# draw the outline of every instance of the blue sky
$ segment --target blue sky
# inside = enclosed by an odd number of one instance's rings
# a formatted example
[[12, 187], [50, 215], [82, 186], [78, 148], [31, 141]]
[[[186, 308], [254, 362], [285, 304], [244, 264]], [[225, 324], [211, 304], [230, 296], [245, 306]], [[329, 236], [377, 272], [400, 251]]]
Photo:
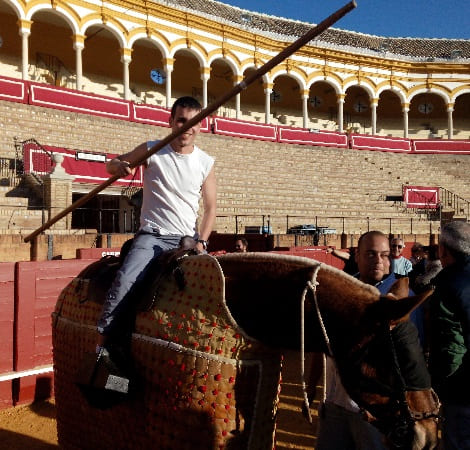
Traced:
[[[441, 38], [470, 39], [470, 0], [356, 0], [357, 7], [336, 23], [333, 27], [370, 34], [388, 37], [408, 37]], [[290, 18], [312, 23], [318, 23], [344, 5], [350, 0], [218, 0], [225, 3], [245, 9], [272, 15]]]

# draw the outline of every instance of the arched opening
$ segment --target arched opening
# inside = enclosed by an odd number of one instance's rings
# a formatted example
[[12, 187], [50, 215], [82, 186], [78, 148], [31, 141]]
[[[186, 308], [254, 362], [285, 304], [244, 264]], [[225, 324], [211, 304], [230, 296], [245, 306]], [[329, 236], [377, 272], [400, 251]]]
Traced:
[[35, 13], [32, 18], [31, 35], [29, 39], [29, 76], [31, 80], [69, 88], [75, 88], [76, 79], [75, 72], [75, 55], [71, 38], [70, 40], [71, 30], [69, 25], [61, 15], [53, 10], [41, 10]]
[[[241, 106], [243, 119], [247, 120], [264, 121], [265, 99], [263, 84], [264, 83], [263, 79], [257, 79], [241, 92]], [[247, 69], [243, 72], [244, 77], [251, 75], [256, 70], [253, 66]]]
[[83, 90], [109, 96], [120, 97], [124, 95], [123, 80], [123, 74], [120, 45], [112, 32], [102, 25], [93, 25], [87, 29], [83, 54]]
[[[215, 100], [232, 89], [234, 84], [234, 73], [231, 66], [223, 59], [217, 59], [212, 62], [211, 67], [210, 77], [208, 81], [208, 104], [211, 104]], [[220, 107], [216, 114], [222, 117], [226, 117], [235, 118], [236, 112], [235, 98], [232, 98], [231, 100]]]
[[1, 47], [0, 45], [1, 59], [0, 66], [2, 75], [12, 77], [21, 78], [21, 38], [18, 32], [18, 24], [17, 26], [18, 17], [12, 7], [6, 3], [0, 3], [0, 19], [1, 27], [0, 31]]
[[189, 95], [195, 97], [202, 105], [203, 101], [203, 87], [201, 78], [200, 63], [194, 54], [190, 51], [186, 49], [182, 49], [177, 51], [175, 55], [174, 69], [172, 75], [172, 95], [173, 99], [183, 96]]
[[136, 102], [150, 104], [165, 105], [166, 93], [165, 87], [166, 79], [166, 74], [164, 68], [162, 52], [149, 39], [138, 39], [133, 47], [132, 58], [129, 69], [131, 98]]
[[321, 129], [332, 130], [337, 130], [337, 110], [336, 93], [334, 87], [326, 81], [319, 81], [311, 85], [309, 92], [308, 105], [308, 110], [310, 119], [313, 126]]
[[271, 111], [273, 119], [277, 119], [277, 122], [281, 124], [286, 125], [302, 127], [302, 99], [300, 93], [300, 87], [298, 81], [289, 75], [281, 75], [275, 78], [271, 95]]
[[370, 103], [369, 95], [366, 90], [359, 86], [352, 86], [347, 89], [344, 105], [344, 129], [350, 132], [361, 133], [365, 133], [371, 130]]
[[394, 136], [398, 136], [403, 133], [403, 124], [401, 100], [397, 94], [391, 90], [385, 90], [380, 94], [377, 109], [377, 125], [376, 129], [378, 135], [382, 135], [393, 134]]
[[410, 135], [413, 137], [428, 138], [439, 138], [446, 137], [448, 132], [448, 126], [445, 100], [440, 96], [434, 93], [427, 92], [419, 94], [412, 98], [410, 103], [409, 118]]
[[470, 93], [466, 93], [461, 95], [456, 98], [454, 107], [453, 116], [454, 133], [454, 137], [458, 139], [469, 139], [470, 135], [469, 129], [470, 127]]

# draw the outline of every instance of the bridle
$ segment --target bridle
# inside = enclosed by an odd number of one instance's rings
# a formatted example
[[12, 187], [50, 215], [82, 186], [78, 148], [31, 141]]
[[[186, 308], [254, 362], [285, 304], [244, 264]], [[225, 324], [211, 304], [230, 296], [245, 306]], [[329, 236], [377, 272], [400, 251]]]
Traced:
[[386, 334], [388, 343], [393, 362], [393, 367], [398, 383], [395, 393], [398, 401], [397, 416], [390, 431], [386, 435], [393, 449], [409, 448], [414, 436], [414, 427], [417, 422], [424, 420], [433, 419], [437, 421], [441, 418], [439, 414], [441, 405], [437, 395], [432, 388], [430, 390], [434, 404], [432, 409], [428, 411], [414, 411], [410, 406], [406, 397], [406, 385], [398, 359], [394, 342], [392, 337], [390, 328], [387, 323]]
[[[431, 388], [430, 391], [434, 405], [431, 410], [425, 411], [416, 411], [411, 408], [406, 397], [406, 384], [398, 359], [395, 347], [388, 322], [383, 324], [385, 329], [390, 352], [392, 356], [394, 374], [398, 381], [397, 385], [392, 387], [392, 396], [397, 399], [398, 405], [390, 431], [385, 433], [392, 448], [397, 449], [409, 448], [414, 438], [414, 427], [417, 422], [424, 420], [433, 419], [437, 421], [442, 417], [439, 414], [441, 405], [436, 393]], [[305, 369], [304, 365], [305, 345], [304, 339], [305, 329], [305, 305], [307, 293], [311, 292], [319, 324], [322, 331], [323, 337], [330, 356], [333, 356], [330, 340], [325, 326], [319, 306], [316, 294], [316, 289], [319, 284], [316, 279], [321, 265], [320, 263], [315, 269], [311, 280], [307, 281], [301, 299], [301, 379], [305, 406], [308, 413], [308, 419], [311, 421], [309, 403], [305, 380]], [[376, 417], [364, 408], [362, 408], [365, 420], [372, 422], [379, 420]]]

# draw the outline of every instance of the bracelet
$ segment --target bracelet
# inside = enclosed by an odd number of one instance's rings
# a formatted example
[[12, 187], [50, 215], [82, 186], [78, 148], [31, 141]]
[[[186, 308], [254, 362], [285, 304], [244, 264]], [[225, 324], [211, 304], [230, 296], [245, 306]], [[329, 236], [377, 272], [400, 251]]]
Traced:
[[200, 239], [196, 240], [197, 243], [201, 243], [203, 247], [204, 250], [207, 250], [209, 242], [205, 240]]

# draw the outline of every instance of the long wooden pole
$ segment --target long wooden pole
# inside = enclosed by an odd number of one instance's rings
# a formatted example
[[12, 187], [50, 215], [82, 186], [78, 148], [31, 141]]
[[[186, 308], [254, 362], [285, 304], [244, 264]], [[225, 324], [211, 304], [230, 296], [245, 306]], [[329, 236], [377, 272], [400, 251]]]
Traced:
[[[155, 153], [181, 135], [215, 111], [222, 105], [234, 97], [256, 80], [265, 74], [314, 38], [321, 34], [324, 31], [357, 6], [355, 0], [353, 0], [332, 14], [287, 47], [257, 70], [248, 75], [228, 92], [222, 95], [178, 129], [151, 147], [145, 156], [135, 161], [130, 167], [132, 168], [141, 164], [150, 156]], [[25, 242], [31, 241], [39, 234], [67, 215], [70, 212], [81, 206], [107, 187], [119, 179], [119, 175], [114, 175], [97, 187], [62, 211], [29, 235], [24, 238]]]

